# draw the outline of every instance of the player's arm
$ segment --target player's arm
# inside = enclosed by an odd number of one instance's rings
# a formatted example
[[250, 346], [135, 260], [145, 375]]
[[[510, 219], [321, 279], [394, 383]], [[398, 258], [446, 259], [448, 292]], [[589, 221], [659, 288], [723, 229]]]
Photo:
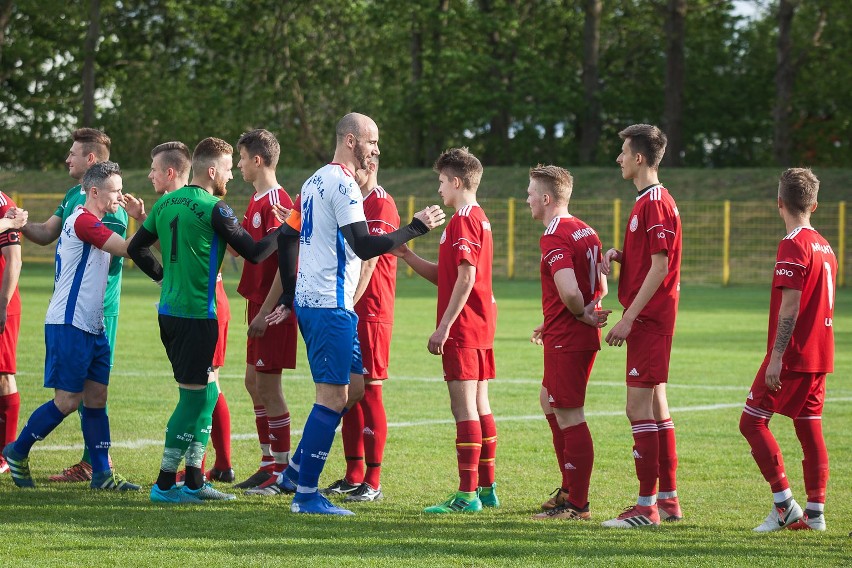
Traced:
[[613, 262], [617, 262], [621, 263], [623, 258], [623, 254], [621, 250], [614, 248], [610, 248], [603, 256], [601, 268], [601, 272], [605, 275], [609, 275], [612, 268], [611, 263]]
[[802, 291], [796, 289], [783, 287], [782, 292], [781, 303], [779, 307], [775, 341], [765, 376], [766, 385], [771, 390], [777, 390], [781, 388], [780, 376], [783, 356], [791, 340], [795, 327], [800, 307]]
[[19, 230], [28, 222], [28, 211], [16, 207], [14, 208], [9, 208], [3, 218], [0, 218], [0, 234], [10, 230]]
[[425, 234], [432, 229], [442, 224], [445, 219], [445, 214], [439, 206], [432, 205], [416, 213], [411, 223], [392, 232], [381, 235], [370, 235], [366, 221], [356, 221], [340, 228], [341, 232], [355, 254], [362, 260], [367, 260], [389, 252], [412, 239]]
[[443, 347], [449, 335], [449, 330], [458, 317], [467, 301], [474, 286], [476, 275], [476, 268], [466, 260], [462, 260], [458, 266], [458, 275], [446, 309], [435, 331], [430, 338], [428, 344], [429, 352], [436, 355], [443, 354]]
[[211, 223], [214, 231], [225, 239], [225, 240], [241, 257], [254, 264], [261, 262], [278, 249], [277, 232], [271, 232], [259, 241], [255, 241], [238, 222], [231, 209], [221, 201], [215, 205], [211, 215]]
[[277, 236], [278, 246], [279, 278], [282, 288], [282, 293], [277, 307], [265, 318], [267, 323], [271, 325], [280, 323], [288, 317], [292, 311], [296, 285], [300, 232], [301, 225], [299, 216], [292, 216], [273, 233]]
[[595, 308], [601, 298], [594, 298], [589, 304], [584, 304], [584, 300], [576, 279], [576, 272], [571, 268], [561, 268], [553, 276], [561, 301], [576, 319], [593, 327], [605, 327], [610, 310], [599, 310]]
[[255, 317], [249, 324], [247, 332], [248, 337], [262, 337], [269, 325], [266, 318], [276, 307], [283, 292], [283, 288], [279, 271], [277, 271], [270, 288], [262, 305], [258, 313]]
[[633, 323], [638, 316], [656, 292], [668, 273], [668, 260], [665, 250], [651, 255], [651, 266], [633, 302], [625, 311], [621, 319], [610, 331], [606, 337], [606, 342], [612, 346], [621, 346], [631, 331]]
[[59, 237], [62, 226], [62, 219], [57, 215], [52, 215], [49, 219], [42, 223], [28, 223], [21, 228], [21, 231], [27, 239], [39, 245], [43, 246], [48, 245], [55, 241]]
[[438, 283], [438, 265], [419, 256], [406, 246], [401, 247], [391, 252], [402, 259], [419, 275], [435, 285]]
[[[2, 249], [2, 255], [5, 260], [5, 268], [0, 286], [0, 333], [4, 333], [7, 317], [7, 308], [17, 286], [22, 265], [20, 241], [8, 242]], [[1, 236], [8, 239], [8, 235]]]
[[378, 262], [378, 256], [361, 263], [359, 279], [355, 292], [354, 299], [354, 303], [357, 304], [363, 295], [369, 283]]
[[142, 226], [138, 230], [127, 245], [127, 251], [128, 255], [141, 270], [150, 278], [156, 282], [160, 282], [163, 277], [163, 267], [151, 251], [151, 247], [158, 241], [158, 236]]

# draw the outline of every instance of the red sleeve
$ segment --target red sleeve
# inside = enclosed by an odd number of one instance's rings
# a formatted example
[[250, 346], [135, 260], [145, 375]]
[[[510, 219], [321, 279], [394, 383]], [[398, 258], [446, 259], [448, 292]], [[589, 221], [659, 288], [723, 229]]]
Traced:
[[645, 207], [646, 237], [648, 241], [650, 254], [655, 254], [664, 251], [670, 251], [674, 249], [676, 234], [675, 230], [676, 226], [675, 216], [671, 207], [664, 200], [657, 200], [649, 201]]
[[[263, 215], [264, 215], [263, 224], [266, 234], [276, 229], [281, 225], [274, 213], [271, 204], [267, 203], [264, 207]], [[294, 209], [294, 205], [288, 194], [282, 189], [278, 189], [277, 192], [279, 205], [289, 209]]]
[[84, 212], [77, 217], [74, 224], [74, 228], [77, 235], [82, 241], [92, 244], [98, 248], [102, 248], [106, 241], [115, 233], [105, 226], [102, 221], [89, 212]]
[[568, 246], [566, 242], [553, 233], [542, 237], [540, 243], [542, 255], [542, 260], [548, 265], [550, 275], [553, 276], [557, 271], [567, 268], [574, 269], [573, 247]]
[[365, 210], [365, 215], [367, 219], [369, 233], [372, 235], [380, 235], [389, 233], [398, 230], [400, 223], [400, 219], [395, 204], [389, 197], [383, 198], [376, 197], [370, 200], [369, 207], [369, 211]]
[[455, 264], [458, 265], [465, 261], [476, 267], [477, 263], [482, 247], [482, 242], [481, 237], [482, 231], [481, 222], [470, 215], [465, 216], [458, 216], [457, 230], [451, 235], [447, 235], [451, 239], [451, 244], [455, 259]]
[[803, 290], [805, 273], [809, 261], [806, 255], [806, 251], [795, 240], [789, 239], [785, 239], [780, 242], [778, 249], [773, 280], [773, 287], [778, 288], [789, 288], [797, 290]]

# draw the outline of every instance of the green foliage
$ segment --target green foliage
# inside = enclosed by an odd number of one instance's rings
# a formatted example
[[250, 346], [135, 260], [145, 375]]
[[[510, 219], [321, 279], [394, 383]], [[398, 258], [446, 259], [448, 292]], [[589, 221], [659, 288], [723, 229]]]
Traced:
[[[286, 166], [310, 168], [332, 156], [334, 126], [342, 114], [354, 110], [369, 114], [379, 123], [386, 166], [427, 167], [444, 147], [467, 145], [489, 165], [579, 162], [580, 120], [588, 106], [582, 86], [584, 3], [577, 0], [480, 0], [474, 1], [402, 0], [211, 0], [203, 3], [172, 0], [124, 0], [103, 3], [96, 75], [96, 123], [113, 137], [116, 158], [128, 167], [147, 167], [150, 147], [177, 138], [192, 146], [211, 134], [233, 142], [247, 129], [263, 126], [278, 134]], [[695, 167], [738, 167], [771, 165], [777, 27], [774, 2], [765, 2], [754, 18], [737, 16], [731, 0], [691, 0], [688, 4], [685, 47], [686, 74], [683, 98], [684, 164]], [[86, 3], [19, 0], [0, 38], [0, 168], [56, 168], [82, 112], [82, 46], [88, 25]], [[851, 34], [847, 0], [799, 1], [793, 25], [797, 78], [793, 101], [792, 136], [796, 164], [848, 167], [851, 163], [852, 105], [845, 93], [849, 91]], [[631, 122], [661, 123], [665, 96], [665, 1], [617, 0], [604, 2], [600, 28], [600, 91], [602, 130], [595, 166], [606, 164], [619, 144], [617, 132]]]

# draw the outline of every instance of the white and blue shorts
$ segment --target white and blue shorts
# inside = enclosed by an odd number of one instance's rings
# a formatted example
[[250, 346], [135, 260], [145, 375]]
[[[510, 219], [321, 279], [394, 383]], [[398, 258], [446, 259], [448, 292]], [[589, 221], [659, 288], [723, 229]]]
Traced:
[[323, 383], [348, 385], [350, 373], [363, 374], [363, 364], [357, 330], [358, 317], [354, 312], [341, 308], [316, 308], [298, 307], [296, 311], [297, 319], [302, 336], [305, 342], [310, 369], [315, 383]]

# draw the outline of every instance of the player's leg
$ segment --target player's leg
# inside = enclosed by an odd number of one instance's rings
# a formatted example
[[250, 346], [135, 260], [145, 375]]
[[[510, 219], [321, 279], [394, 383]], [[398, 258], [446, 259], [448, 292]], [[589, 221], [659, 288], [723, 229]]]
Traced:
[[795, 430], [803, 451], [802, 465], [807, 501], [802, 519], [788, 527], [794, 530], [827, 530], [824, 511], [827, 485], [829, 477], [829, 459], [822, 428], [822, 413], [825, 391], [825, 374], [814, 376], [812, 385], [805, 407], [794, 420]]
[[[219, 380], [219, 370], [225, 363], [227, 348], [227, 339], [230, 320], [218, 321], [219, 334], [212, 364], [212, 380], [217, 383], [219, 393], [213, 410], [210, 440], [215, 452], [215, 461], [213, 467], [209, 470], [205, 470], [205, 479], [231, 483], [236, 479], [231, 462], [231, 424], [230, 411], [225, 394]], [[222, 314], [222, 308], [217, 305], [217, 313]]]
[[255, 417], [255, 423], [261, 454], [261, 458], [258, 470], [242, 482], [235, 484], [234, 487], [240, 489], [250, 489], [258, 486], [272, 478], [274, 467], [274, 458], [271, 451], [271, 441], [269, 429], [269, 422], [267, 410], [263, 403], [258, 384], [258, 375], [254, 363], [257, 359], [252, 351], [255, 338], [248, 338], [249, 352], [246, 357], [253, 362], [246, 364], [245, 385], [252, 401]]
[[[7, 316], [5, 330], [0, 336], [0, 451], [16, 439], [20, 407], [20, 396], [15, 379], [16, 365], [16, 351], [20, 322], [20, 315]], [[5, 473], [9, 468], [4, 458], [0, 455], [0, 473]]]
[[363, 368], [356, 330], [357, 318], [354, 313], [341, 309], [300, 308], [297, 315], [305, 343], [312, 375], [316, 386], [316, 401], [306, 421], [299, 447], [301, 452], [298, 468], [298, 482], [291, 506], [291, 512], [345, 515], [352, 515], [351, 511], [332, 505], [318, 490], [319, 478], [334, 440], [335, 431], [341, 420], [343, 411], [347, 403], [350, 373], [359, 372]]
[[482, 438], [482, 443], [478, 465], [478, 482], [477, 492], [483, 506], [498, 508], [500, 503], [496, 491], [495, 468], [497, 445], [497, 430], [495, 421], [492, 413], [488, 396], [488, 380], [479, 380], [477, 384], [476, 398]]
[[550, 498], [546, 501], [542, 503], [541, 508], [546, 511], [551, 510], [556, 507], [564, 504], [568, 493], [568, 480], [567, 473], [564, 467], [565, 462], [564, 455], [564, 446], [562, 433], [559, 427], [556, 416], [549, 400], [550, 396], [546, 388], [543, 384], [540, 390], [539, 400], [540, 404], [551, 431], [552, 441], [561, 477], [561, 485], [553, 491]]
[[446, 381], [449, 392], [451, 409], [456, 425], [456, 450], [459, 478], [458, 490], [442, 503], [423, 509], [428, 513], [476, 512], [482, 510], [482, 504], [477, 495], [478, 479], [478, 467], [482, 444], [482, 429], [477, 408], [478, 363], [471, 363], [466, 352], [446, 342], [442, 359]]
[[342, 442], [346, 464], [346, 471], [343, 477], [335, 481], [321, 492], [327, 495], [349, 495], [359, 488], [364, 479], [364, 415], [362, 403], [364, 392], [364, 376], [359, 373], [352, 373], [350, 377], [350, 383], [348, 389], [348, 400], [343, 414], [341, 431], [342, 437]]
[[[787, 408], [796, 390], [795, 385], [785, 381], [782, 371], [782, 388], [776, 392], [768, 389], [765, 380], [767, 362], [765, 361], [758, 372], [753, 383], [740, 419], [740, 432], [749, 444], [752, 456], [765, 480], [769, 484], [773, 499], [773, 507], [764, 522], [755, 528], [755, 532], [769, 532], [781, 529], [800, 519], [804, 513], [794, 499], [789, 484], [780, 447], [769, 428], [769, 423], [775, 412], [787, 412]], [[801, 404], [794, 414], [798, 414]]]

